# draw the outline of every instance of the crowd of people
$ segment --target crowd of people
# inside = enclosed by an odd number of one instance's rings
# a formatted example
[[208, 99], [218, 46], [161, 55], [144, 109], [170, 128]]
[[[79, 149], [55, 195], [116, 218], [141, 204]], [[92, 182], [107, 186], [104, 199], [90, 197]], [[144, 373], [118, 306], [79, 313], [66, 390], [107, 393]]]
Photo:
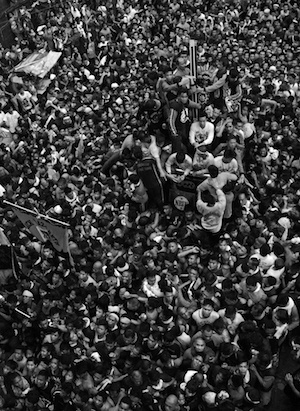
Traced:
[[[296, 0], [247, 0], [81, 1], [38, 0], [29, 7], [16, 8], [8, 17], [16, 42], [9, 48], [0, 47], [0, 198], [68, 223], [70, 256], [57, 252], [50, 242], [40, 243], [3, 201], [0, 205], [0, 226], [14, 248], [19, 268], [18, 278], [1, 279], [0, 316], [0, 410], [41, 411], [245, 411], [266, 409], [271, 402], [282, 347], [288, 347], [295, 361], [300, 361], [299, 306], [300, 287], [299, 184], [300, 162], [300, 11]], [[61, 51], [61, 57], [50, 73], [48, 89], [40, 91], [36, 77], [25, 75], [16, 81], [12, 71], [25, 57], [36, 51]], [[299, 371], [285, 375], [285, 394], [300, 404]]]

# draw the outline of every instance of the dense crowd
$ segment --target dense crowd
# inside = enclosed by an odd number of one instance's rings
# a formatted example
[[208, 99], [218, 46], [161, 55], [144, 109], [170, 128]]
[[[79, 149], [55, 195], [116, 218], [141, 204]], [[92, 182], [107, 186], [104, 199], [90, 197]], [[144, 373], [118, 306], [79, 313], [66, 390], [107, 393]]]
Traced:
[[[23, 226], [11, 208], [1, 201], [0, 226], [14, 248], [19, 266], [18, 279], [2, 277], [0, 311], [0, 410], [41, 411], [216, 411], [263, 410], [271, 401], [281, 349], [288, 346], [295, 361], [300, 361], [299, 309], [300, 281], [299, 201], [300, 197], [300, 86], [300, 11], [296, 0], [240, 0], [152, 1], [102, 0], [61, 2], [37, 0], [29, 7], [18, 7], [7, 16], [16, 40], [9, 49], [0, 48], [0, 198], [68, 223], [70, 256], [57, 252], [50, 243], [41, 243]], [[35, 76], [14, 76], [13, 68], [35, 50], [62, 52], [57, 65], [51, 70], [48, 88], [41, 91]], [[285, 374], [285, 395], [300, 403], [300, 371]], [[190, 40], [196, 40], [195, 61], [190, 61]]]

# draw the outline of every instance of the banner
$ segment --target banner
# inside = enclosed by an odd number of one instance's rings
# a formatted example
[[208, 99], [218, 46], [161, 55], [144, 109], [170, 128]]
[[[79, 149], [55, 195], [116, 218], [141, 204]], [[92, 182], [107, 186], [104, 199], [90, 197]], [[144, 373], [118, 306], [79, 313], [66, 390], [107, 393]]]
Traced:
[[15, 67], [13, 68], [13, 72], [16, 73], [22, 72], [21, 73], [31, 74], [40, 78], [44, 78], [48, 72], [52, 69], [59, 59], [63, 53], [51, 51], [47, 52], [41, 52], [37, 51], [28, 56]]
[[27, 209], [6, 201], [4, 202], [11, 207], [19, 219], [31, 234], [35, 237], [42, 242], [50, 241], [53, 246], [57, 251], [67, 253], [69, 252], [68, 237], [68, 229], [69, 225], [63, 222], [54, 219], [44, 215], [39, 214], [32, 210]]

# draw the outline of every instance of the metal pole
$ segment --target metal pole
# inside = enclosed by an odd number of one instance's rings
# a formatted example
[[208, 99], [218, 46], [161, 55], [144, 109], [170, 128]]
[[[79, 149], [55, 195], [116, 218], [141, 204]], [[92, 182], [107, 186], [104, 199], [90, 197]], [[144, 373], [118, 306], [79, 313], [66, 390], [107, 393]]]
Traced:
[[70, 227], [70, 225], [59, 220], [57, 220], [51, 217], [41, 214], [40, 214], [35, 211], [28, 209], [5, 200], [4, 199], [3, 203], [15, 208], [17, 208], [22, 211], [33, 215], [38, 218], [41, 217], [54, 223], [57, 224], [61, 225], [65, 227]]
[[[191, 39], [189, 42], [189, 47], [190, 67], [190, 74], [196, 81], [197, 75], [197, 40]], [[193, 113], [193, 121], [198, 118], [197, 113], [198, 109], [194, 109], [192, 115]], [[197, 95], [193, 94], [191, 99], [195, 102], [197, 102]]]

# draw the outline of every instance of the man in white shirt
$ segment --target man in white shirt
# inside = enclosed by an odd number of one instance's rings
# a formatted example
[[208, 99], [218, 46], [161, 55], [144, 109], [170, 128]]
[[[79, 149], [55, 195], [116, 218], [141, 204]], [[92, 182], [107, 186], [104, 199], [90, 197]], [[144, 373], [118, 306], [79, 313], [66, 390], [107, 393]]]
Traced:
[[202, 214], [201, 223], [203, 228], [207, 231], [214, 234], [218, 233], [221, 229], [222, 225], [223, 217], [226, 205], [226, 197], [221, 189], [216, 189], [217, 202], [214, 197], [209, 193], [204, 198], [205, 192], [201, 194], [201, 191], [198, 191], [198, 199], [196, 205], [198, 212]]
[[30, 111], [35, 105], [35, 103], [33, 99], [33, 95], [28, 91], [26, 90], [25, 92], [24, 87], [21, 87], [20, 91], [19, 92], [16, 97], [17, 97], [17, 99], [20, 104], [23, 111], [26, 112]]
[[225, 171], [231, 173], [237, 174], [238, 172], [238, 163], [236, 159], [235, 160], [235, 155], [234, 151], [230, 149], [226, 149], [223, 155], [224, 156], [221, 156], [215, 157], [214, 162], [215, 166], [219, 169], [219, 173]]
[[274, 263], [268, 270], [265, 276], [271, 276], [275, 278], [276, 279], [276, 283], [275, 288], [277, 289], [280, 287], [281, 281], [284, 275], [285, 269], [285, 263], [283, 259], [281, 258], [277, 258]]
[[275, 254], [272, 251], [269, 245], [267, 244], [263, 244], [260, 248], [258, 253], [253, 254], [250, 258], [257, 258], [259, 261], [259, 265], [261, 270], [265, 272], [266, 272], [272, 267], [275, 262], [277, 258]]
[[5, 116], [4, 120], [8, 127], [10, 132], [13, 133], [15, 133], [16, 128], [18, 124], [18, 119], [20, 118], [20, 114], [15, 110], [14, 110], [13, 106], [10, 106], [8, 111]]
[[193, 147], [197, 148], [200, 146], [207, 146], [211, 144], [214, 138], [214, 125], [210, 122], [207, 121], [206, 113], [205, 112], [201, 112], [199, 116], [199, 121], [194, 122], [191, 126], [189, 134], [189, 139], [190, 143]]
[[219, 314], [215, 311], [214, 310], [213, 303], [210, 299], [205, 299], [201, 308], [195, 311], [192, 315], [193, 320], [194, 320], [198, 327], [198, 329], [200, 329], [206, 324], [212, 324], [215, 320], [219, 318]]
[[192, 161], [191, 157], [186, 154], [182, 152], [177, 152], [179, 153], [174, 153], [170, 155], [167, 161], [165, 166], [167, 173], [167, 177], [171, 179], [172, 181], [177, 182], [182, 182], [192, 170]]
[[208, 168], [209, 166], [214, 164], [214, 157], [208, 150], [207, 152], [206, 146], [199, 146], [196, 150], [193, 160], [193, 174], [197, 176], [202, 176], [206, 174], [208, 174]]
[[[227, 185], [227, 183], [236, 181], [238, 177], [235, 174], [227, 172], [220, 172], [219, 174], [218, 168], [214, 165], [208, 166], [208, 171], [210, 176], [198, 186], [198, 191], [204, 192], [203, 191], [207, 190], [216, 198], [216, 189], [223, 189], [223, 187]], [[233, 191], [229, 190], [225, 192], [226, 200], [226, 207], [224, 213], [224, 218], [230, 218], [232, 214], [232, 204], [234, 197]]]
[[155, 274], [156, 273], [149, 272], [146, 277], [143, 281], [142, 286], [142, 290], [148, 298], [153, 297], [161, 297], [163, 296], [163, 292], [161, 290], [159, 286], [159, 281], [161, 280], [160, 276]]

